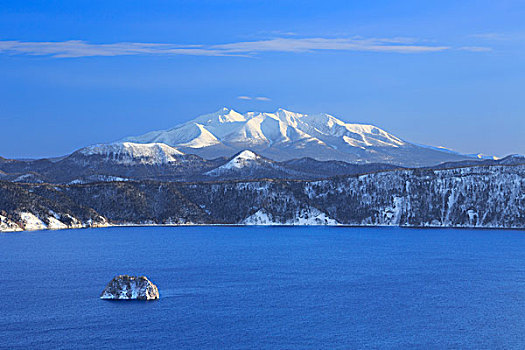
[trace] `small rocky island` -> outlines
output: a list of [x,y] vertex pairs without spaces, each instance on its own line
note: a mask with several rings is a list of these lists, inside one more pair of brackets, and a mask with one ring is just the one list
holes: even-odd
[[157,286],[152,283],[146,276],[140,276],[118,275],[111,280],[102,292],[100,297],[101,299],[116,300],[152,300],[160,298]]

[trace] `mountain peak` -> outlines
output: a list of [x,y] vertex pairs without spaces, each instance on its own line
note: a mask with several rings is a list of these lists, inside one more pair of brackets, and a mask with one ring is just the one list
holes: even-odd
[[291,116],[296,117],[300,117],[304,115],[300,113],[291,111],[283,108],[278,108],[276,112],[274,114],[278,115]]
[[250,150],[243,150],[243,151],[232,157],[232,159],[225,164],[206,173],[208,175],[215,176],[233,172],[237,171],[241,169],[250,168],[252,169],[267,166],[273,162],[264,159]]
[[405,141],[374,125],[348,123],[327,113],[304,114],[280,108],[273,113],[249,112],[242,114],[226,106],[216,112],[204,115],[168,130],[151,132],[145,135],[124,139],[128,141],[144,143],[161,142],[179,148],[186,153],[192,153],[209,159],[219,157],[235,155],[242,151],[249,149],[264,157],[279,161],[305,157],[311,157],[318,160],[338,160],[361,163],[381,162],[407,166],[434,165],[440,162],[473,159],[461,154],[455,154],[438,149],[426,148]]
[[246,117],[232,109],[224,107],[213,113],[203,115],[192,121],[204,124],[220,124],[224,123],[241,122],[246,121]]
[[287,113],[298,114],[298,113],[288,110],[284,108],[281,107],[277,109],[276,113],[280,112]]
[[237,159],[246,159],[244,160],[251,159],[255,159],[259,156],[253,152],[249,150],[244,150],[236,155],[234,158]]

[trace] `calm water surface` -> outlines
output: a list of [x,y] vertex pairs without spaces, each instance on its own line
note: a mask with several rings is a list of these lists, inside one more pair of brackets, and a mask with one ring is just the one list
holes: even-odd
[[[135,227],[0,234],[0,348],[12,349],[45,348],[99,348],[237,349],[260,348],[298,349],[397,348],[441,349],[447,348],[496,349],[525,349],[525,232],[521,231],[376,228],[156,227]],[[101,290],[116,274],[145,274],[158,285],[162,299],[150,302],[112,302],[98,299]]]

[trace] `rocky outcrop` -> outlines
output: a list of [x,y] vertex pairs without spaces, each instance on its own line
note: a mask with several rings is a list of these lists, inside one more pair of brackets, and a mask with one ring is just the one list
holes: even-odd
[[108,284],[102,292],[100,297],[101,299],[116,300],[152,300],[160,298],[157,286],[152,283],[146,276],[138,276],[120,275],[113,278]]
[[5,232],[22,231],[23,229],[18,225],[14,222],[8,218],[0,214],[0,232]]

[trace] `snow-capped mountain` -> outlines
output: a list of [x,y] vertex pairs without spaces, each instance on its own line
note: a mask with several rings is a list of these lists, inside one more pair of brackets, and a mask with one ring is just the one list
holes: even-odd
[[237,155],[227,163],[214,170],[215,171],[226,171],[236,169],[240,169],[249,167],[258,166],[258,161],[261,157],[249,150],[245,150]]
[[373,125],[347,123],[329,114],[302,114],[280,109],[273,113],[250,112],[242,114],[226,107],[214,113],[207,114],[168,130],[155,131],[139,136],[125,138],[123,141],[137,143],[163,143],[176,148],[181,152],[198,155],[209,159],[221,156],[231,156],[247,149],[276,161],[281,161],[304,157],[309,157],[319,160],[340,160],[348,162],[369,163],[376,162],[391,163],[406,166],[426,166],[448,161],[472,159],[472,157],[428,147],[419,146],[405,141]]
[[265,173],[275,176],[280,172],[284,174],[290,173],[288,171],[269,159],[264,158],[248,150],[245,150],[235,156],[225,164],[205,173],[205,175],[212,176],[225,176],[229,175],[234,176],[240,173],[248,175],[253,174],[259,174],[259,176]]
[[160,165],[176,162],[185,154],[175,148],[162,143],[155,143],[141,144],[126,142],[123,143],[99,144],[82,148],[76,152],[87,157],[93,156],[100,157],[102,161],[131,165],[136,164]]
[[320,179],[334,176],[362,174],[400,168],[391,164],[368,163],[354,164],[339,161],[320,161],[309,158],[294,159],[282,162],[277,162],[248,150],[243,151],[231,157],[221,157],[209,160],[192,154],[184,154],[175,148],[162,144],[115,143],[90,146],[58,159],[18,160],[0,158],[0,180],[25,183],[50,183],[73,184],[99,182],[151,180],[156,181],[202,181],[226,179],[232,180],[273,178],[274,179]]

